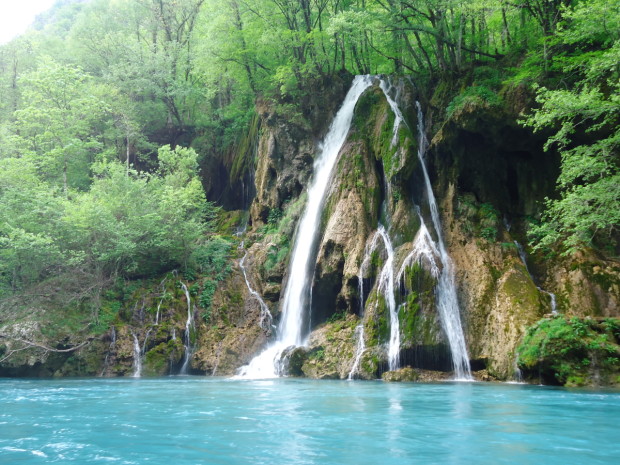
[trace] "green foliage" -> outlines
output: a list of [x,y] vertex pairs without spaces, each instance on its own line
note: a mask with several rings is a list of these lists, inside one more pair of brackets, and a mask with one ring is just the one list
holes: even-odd
[[[558,40],[566,47],[583,47],[586,51],[595,43],[602,48],[596,52],[581,52],[565,63],[565,71],[579,76],[576,85],[569,89],[538,88],[537,102],[541,105],[522,122],[536,131],[552,129],[553,133],[546,142],[545,149],[558,151],[562,156],[561,172],[557,182],[560,198],[545,199],[546,210],[539,225],[532,227],[530,235],[534,250],[551,250],[558,247],[565,253],[571,253],[583,247],[604,246],[613,254],[618,254],[617,226],[620,222],[620,160],[618,156],[620,145],[620,76],[617,64],[620,60],[620,33],[618,8],[609,9],[606,2],[598,0],[585,5],[581,4],[566,12],[568,20],[558,35]],[[601,32],[591,34],[594,23],[607,25]]]
[[272,227],[277,225],[277,223],[281,220],[283,216],[283,212],[281,209],[277,208],[273,208],[269,210],[268,219],[268,225]]
[[600,323],[590,319],[566,318],[560,316],[550,319],[544,319],[528,329],[522,343],[517,349],[519,366],[533,375],[540,374],[553,378],[560,384],[577,383],[577,378],[587,379],[595,375],[593,370],[599,370],[607,374],[620,371],[620,349],[618,335],[614,330],[618,325],[618,321],[610,319]]
[[473,85],[475,86],[468,87],[454,98],[448,105],[446,111],[448,116],[452,116],[466,108],[474,108],[484,106],[496,107],[500,105],[502,101],[498,94],[487,87],[483,85]]
[[321,347],[314,350],[313,350],[309,353],[308,358],[310,360],[323,361],[325,358],[325,351],[323,347]]
[[499,213],[492,204],[488,203],[479,204],[474,199],[469,197],[459,196],[458,201],[457,210],[459,214],[467,218],[465,226],[471,234],[475,234],[493,243],[497,238],[500,217]]
[[209,322],[211,315],[211,308],[213,297],[215,293],[217,286],[216,281],[209,279],[204,282],[203,289],[200,295],[199,300],[200,305],[203,309],[202,317],[206,324]]
[[214,236],[194,249],[190,258],[192,264],[201,274],[210,276],[217,281],[223,280],[231,270],[230,260],[231,256],[232,243],[221,236]]
[[271,245],[268,250],[267,254],[267,258],[263,264],[263,268],[267,271],[269,271],[276,267],[279,264],[284,262],[288,256],[290,251],[290,237],[283,235],[279,234],[275,236],[276,244]]
[[[162,158],[159,173],[155,175],[139,174],[115,162],[103,163],[92,167],[97,173],[87,192],[72,192],[69,200],[59,191],[38,178],[36,166],[27,160],[12,158],[0,159],[0,164],[6,168],[0,176],[0,253],[2,259],[0,280],[2,292],[13,291],[34,284],[54,274],[80,267],[105,276],[120,275],[128,277],[151,275],[176,267],[187,267],[189,258],[201,237],[210,228],[207,219],[214,215],[214,207],[205,201],[201,185],[196,176],[196,154],[190,149],[177,148],[173,151],[165,146],[161,151]],[[222,266],[217,269],[223,273],[227,267]]]
[[341,312],[336,312],[331,315],[327,320],[327,323],[333,323],[346,319],[346,311],[339,311]]

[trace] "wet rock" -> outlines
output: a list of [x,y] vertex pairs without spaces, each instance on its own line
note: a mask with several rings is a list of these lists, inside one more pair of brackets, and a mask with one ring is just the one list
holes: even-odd
[[419,375],[413,368],[409,367],[405,367],[397,370],[384,372],[382,375],[382,380],[389,382],[413,382],[418,381]]

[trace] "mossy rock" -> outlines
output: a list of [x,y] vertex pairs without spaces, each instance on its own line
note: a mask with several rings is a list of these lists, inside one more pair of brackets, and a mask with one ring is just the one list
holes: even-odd
[[384,372],[382,375],[382,379],[387,382],[413,382],[418,381],[419,377],[418,373],[414,369],[410,367],[405,367],[397,370]]
[[169,374],[171,366],[175,366],[179,364],[183,357],[185,349],[182,342],[178,339],[172,339],[167,342],[162,342],[150,350],[145,355],[145,359],[143,363],[143,374],[149,376],[159,376]]
[[526,377],[546,383],[572,386],[595,385],[616,385],[620,371],[620,319],[616,318],[598,319],[573,317],[568,319],[560,315],[552,318],[545,318],[529,328],[521,344],[517,349],[519,367]]

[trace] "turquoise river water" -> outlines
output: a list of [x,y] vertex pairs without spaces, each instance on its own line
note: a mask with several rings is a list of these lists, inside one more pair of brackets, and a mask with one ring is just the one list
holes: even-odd
[[620,394],[616,391],[570,390],[535,386],[479,383],[393,384],[378,382],[281,379],[262,381],[234,380],[198,377],[175,377],[154,379],[0,380],[0,464],[92,463],[185,465],[190,464],[267,464],[271,465],[326,464],[540,464],[620,464]]

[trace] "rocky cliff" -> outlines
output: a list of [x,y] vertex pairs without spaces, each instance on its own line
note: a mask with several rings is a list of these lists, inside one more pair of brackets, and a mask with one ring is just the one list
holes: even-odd
[[[340,154],[323,210],[313,276],[308,347],[297,349],[289,361],[289,373],[319,378],[378,378],[389,369],[388,348],[391,335],[390,311],[398,312],[399,366],[414,368],[386,375],[390,379],[444,379],[453,369],[449,342],[438,309],[438,277],[446,266],[438,256],[439,233],[433,229],[423,167],[418,152],[421,147],[438,210],[443,238],[453,266],[461,321],[472,370],[483,379],[512,379],[519,374],[517,353],[528,328],[552,313],[581,317],[620,317],[620,263],[592,251],[561,258],[527,254],[527,225],[540,214],[540,201],[553,194],[560,161],[557,155],[542,152],[543,141],[517,124],[518,115],[532,103],[524,88],[505,88],[499,104],[472,99],[446,113],[447,100],[440,90],[416,87],[410,80],[398,80],[381,88],[378,80],[358,101],[351,129]],[[234,264],[217,285],[207,306],[200,296],[207,283],[193,282],[189,374],[232,375],[273,338],[297,224],[306,200],[304,193],[321,140],[351,81],[344,75],[318,84],[315,97],[294,108],[285,101],[260,101],[248,135],[210,174],[218,178],[204,181],[207,189],[226,197],[230,191],[229,208],[243,207],[239,186],[253,195],[247,227],[229,254]],[[105,330],[101,336],[83,343],[66,331],[66,345],[72,353],[61,352],[65,346],[46,347],[54,337],[31,349],[15,341],[27,340],[30,326],[38,324],[35,318],[2,329],[14,342],[5,346],[4,375],[135,375],[138,352],[143,375],[178,373],[186,354],[187,300],[180,283],[187,282],[191,291],[192,277],[175,277],[147,285],[124,300],[125,322]],[[391,308],[384,280],[391,273],[396,308]],[[404,120],[399,122],[387,96],[397,102]]]

